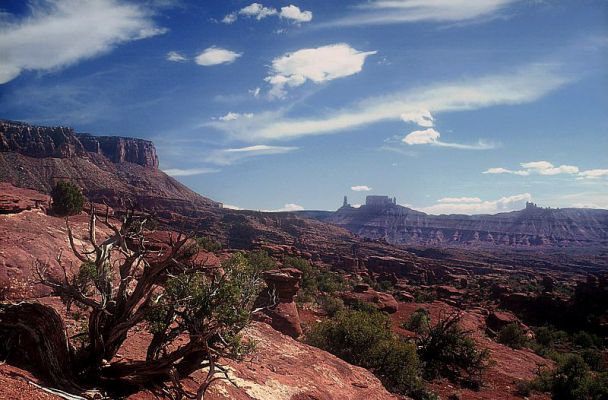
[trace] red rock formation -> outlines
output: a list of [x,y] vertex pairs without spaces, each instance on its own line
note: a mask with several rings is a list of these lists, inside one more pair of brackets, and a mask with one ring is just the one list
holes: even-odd
[[379,292],[372,289],[367,284],[356,285],[353,292],[345,292],[341,294],[341,297],[346,304],[352,304],[358,301],[361,301],[375,306],[378,310],[390,313],[396,312],[398,308],[398,303],[393,296],[387,293]]
[[382,205],[365,205],[359,208],[343,207],[332,213],[307,212],[306,215],[346,228],[353,233],[367,238],[385,240],[390,243],[405,244],[475,246],[487,245],[516,246],[528,247],[533,246],[605,246],[608,242],[608,210],[567,208],[563,209],[540,208],[530,202],[523,210],[492,215],[430,215],[385,201]]
[[[261,312],[268,318],[267,322],[275,329],[294,338],[299,337],[302,333],[302,329],[296,304],[294,300],[299,288],[302,272],[294,268],[282,268],[284,269],[265,271],[263,277],[267,285],[267,289],[263,291],[255,305],[264,309]],[[260,318],[262,321],[266,318]]]
[[37,209],[47,209],[50,205],[50,197],[48,196],[33,190],[19,188],[12,185],[10,183],[0,182],[0,214],[12,214],[21,212],[26,210]]
[[77,137],[83,145],[87,152],[103,155],[115,163],[130,162],[151,168],[158,168],[159,162],[154,145],[151,141],[113,136],[94,136],[87,134],[77,134]]

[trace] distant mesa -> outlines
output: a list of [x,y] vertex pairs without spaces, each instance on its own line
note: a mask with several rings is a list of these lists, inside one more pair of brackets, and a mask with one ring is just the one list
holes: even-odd
[[154,169],[158,168],[159,163],[154,144],[147,140],[114,136],[95,136],[85,133],[76,133],[73,128],[60,126],[54,127],[36,126],[21,122],[0,120],[0,152],[15,152],[29,157],[44,158],[63,158],[82,157],[90,153],[101,155],[115,163],[129,162]]
[[[380,208],[390,207],[396,205],[396,197],[391,197],[384,195],[367,195],[366,198],[365,206],[369,207]],[[347,196],[344,197],[342,208],[353,208],[348,202]]]
[[519,247],[550,246],[564,247],[575,246],[608,246],[608,210],[567,208],[543,208],[532,202],[527,202],[525,209],[491,215],[431,215],[396,204],[396,198],[383,195],[368,195],[364,205],[358,208],[351,207],[345,195],[343,205],[337,211],[324,213],[309,212],[304,215],[337,225],[361,237],[396,244],[435,246],[515,246]]

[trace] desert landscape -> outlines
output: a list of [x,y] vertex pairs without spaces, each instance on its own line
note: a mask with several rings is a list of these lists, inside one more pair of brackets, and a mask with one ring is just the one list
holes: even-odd
[[0,4],[0,400],[233,400],[608,400],[608,91],[608,7],[605,1],[438,0],[248,1],[201,2],[190,0],[8,0]]

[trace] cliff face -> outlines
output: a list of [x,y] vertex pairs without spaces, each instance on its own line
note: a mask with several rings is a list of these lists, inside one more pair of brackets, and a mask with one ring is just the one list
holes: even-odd
[[63,158],[82,157],[90,153],[101,155],[115,163],[129,162],[150,168],[158,168],[158,159],[153,142],[140,139],[109,136],[96,136],[76,133],[72,128],[64,127],[47,127],[35,126],[19,122],[7,121],[0,121],[0,152],[15,152],[29,157],[44,158]]
[[103,155],[115,163],[129,162],[152,168],[158,168],[159,163],[154,144],[150,141],[139,139],[128,138],[112,136],[94,136],[87,134],[77,134],[77,137],[84,147],[87,152]]
[[384,239],[390,243],[399,244],[443,245],[481,245],[538,246],[549,245],[553,246],[608,245],[608,210],[574,209],[548,209],[532,206],[519,211],[489,215],[430,215],[397,205],[391,205],[384,207],[363,206],[357,209],[350,207],[343,207],[329,215],[322,215],[320,219],[335,224],[363,237],[375,239]]
[[128,200],[143,210],[167,214],[169,219],[172,213],[187,215],[204,215],[207,210],[220,208],[218,203],[197,194],[158,169],[158,160],[155,147],[151,141],[129,138],[106,136],[97,136],[75,133],[73,129],[65,127],[49,127],[33,126],[25,123],[0,120],[0,181],[7,182],[19,187],[34,189],[40,192],[49,193],[58,180],[68,180],[79,186],[87,198],[95,202],[108,204],[113,207],[123,207]]

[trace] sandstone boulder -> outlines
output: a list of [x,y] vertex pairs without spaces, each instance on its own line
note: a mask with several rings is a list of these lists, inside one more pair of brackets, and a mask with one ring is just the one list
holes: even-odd
[[358,301],[361,301],[372,305],[382,311],[389,313],[395,313],[398,308],[398,303],[391,294],[376,291],[368,287],[365,291],[363,285],[356,285],[355,291],[342,293],[341,297],[346,304],[352,304]]

